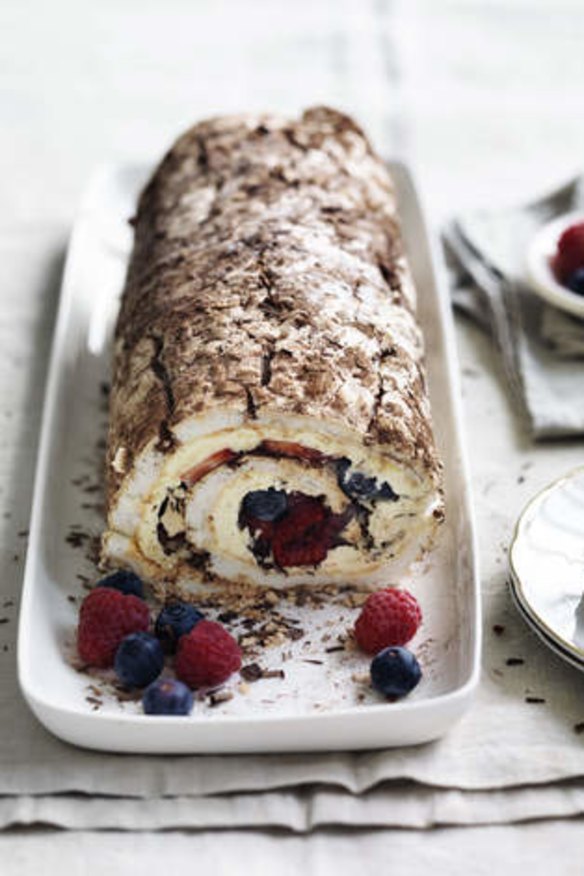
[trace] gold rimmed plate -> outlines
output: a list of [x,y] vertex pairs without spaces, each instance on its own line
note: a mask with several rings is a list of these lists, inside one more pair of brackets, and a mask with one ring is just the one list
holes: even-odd
[[511,581],[510,589],[514,604],[518,612],[526,623],[544,644],[558,656],[576,668],[584,672],[584,660],[578,657],[570,650],[561,646],[556,640],[544,632],[544,630],[533,621],[531,615],[523,608],[522,603],[518,600],[516,590],[513,581]]
[[573,665],[584,670],[584,506],[584,466],[569,473],[547,487],[530,501],[518,520],[510,550],[511,592],[519,611],[526,621],[549,647]]

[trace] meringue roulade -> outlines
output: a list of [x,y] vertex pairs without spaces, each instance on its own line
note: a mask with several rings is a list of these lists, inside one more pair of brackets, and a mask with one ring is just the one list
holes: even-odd
[[441,469],[433,437],[423,362],[423,343],[415,312],[415,291],[402,247],[395,192],[387,170],[353,120],[329,108],[313,108],[294,121],[268,115],[223,117],[198,124],[181,137],[165,157],[141,195],[135,220],[135,241],[116,330],[107,461],[107,528],[102,543],[106,563],[129,566],[154,582],[177,582],[184,586],[244,584],[281,588],[302,584],[359,583],[386,586],[429,546],[443,512]]

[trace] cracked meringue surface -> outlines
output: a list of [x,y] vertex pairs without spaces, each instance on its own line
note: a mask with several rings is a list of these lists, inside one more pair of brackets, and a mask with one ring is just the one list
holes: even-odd
[[[313,108],[294,121],[268,115],[223,117],[198,124],[179,139],[164,159],[141,196],[135,221],[135,243],[116,331],[108,445],[107,530],[102,541],[104,561],[133,567],[157,581],[244,583],[273,587],[315,583],[388,583],[429,545],[443,514],[441,467],[435,447],[423,365],[423,341],[415,314],[415,291],[403,251],[393,186],[387,170],[353,120],[328,108]],[[298,538],[318,547],[319,532],[328,539],[325,550],[293,550],[288,565],[278,526],[242,525],[241,508],[247,494],[274,489],[306,500],[290,499],[300,524]]]

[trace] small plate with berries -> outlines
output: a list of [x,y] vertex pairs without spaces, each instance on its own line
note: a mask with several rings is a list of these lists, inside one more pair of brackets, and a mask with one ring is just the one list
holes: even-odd
[[527,251],[527,273],[531,286],[540,296],[555,306],[575,316],[584,318],[584,211],[576,211],[565,214],[542,226],[532,239]]
[[122,165],[104,169],[89,188],[69,248],[46,393],[19,621],[18,668],[21,692],[37,718],[55,735],[75,745],[112,752],[175,754],[354,750],[418,744],[442,737],[469,707],[479,679],[481,633],[479,583],[469,485],[461,436],[454,335],[444,272],[428,232],[412,178],[406,166],[394,161],[389,165],[398,191],[406,246],[420,295],[418,316],[425,336],[429,386],[436,436],[444,466],[446,518],[436,545],[403,576],[381,576],[373,593],[348,584],[251,591],[230,586],[217,593],[191,587],[161,594],[127,570],[100,570],[96,561],[103,527],[103,478],[112,334],[131,243],[126,222],[151,168]]

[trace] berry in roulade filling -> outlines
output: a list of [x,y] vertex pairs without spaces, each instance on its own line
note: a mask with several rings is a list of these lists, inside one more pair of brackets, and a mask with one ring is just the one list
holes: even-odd
[[[194,442],[195,462],[181,469],[175,459],[138,508],[140,522],[132,541],[121,535],[107,536],[111,554],[136,566],[155,564],[149,571],[156,577],[202,580],[222,579],[277,587],[310,582],[360,581],[400,558],[409,563],[441,517],[441,505],[435,493],[411,471],[362,447],[321,431],[311,436],[320,449],[282,440],[254,440],[255,429],[242,424],[241,430],[226,430],[232,443],[199,459],[196,449],[221,442],[222,432]],[[341,454],[348,442],[356,460]],[[120,502],[120,511],[125,512],[126,501]]]

